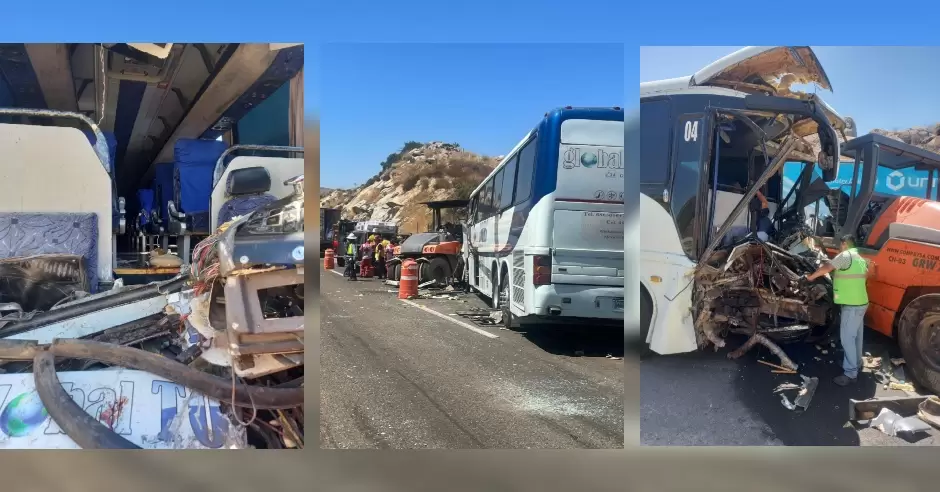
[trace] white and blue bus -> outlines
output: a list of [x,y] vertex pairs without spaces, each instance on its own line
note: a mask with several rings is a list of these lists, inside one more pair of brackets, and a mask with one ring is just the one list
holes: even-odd
[[565,107],[548,113],[471,194],[465,247],[468,281],[472,288],[491,298],[493,307],[502,311],[505,326],[553,321],[564,323],[623,324],[624,264],[623,156],[624,114],[622,108],[579,108]]

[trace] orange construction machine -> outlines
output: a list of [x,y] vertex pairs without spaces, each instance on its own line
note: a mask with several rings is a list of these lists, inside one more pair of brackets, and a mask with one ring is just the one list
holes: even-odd
[[[795,207],[789,209],[797,215],[796,220],[806,224],[807,234],[816,237],[829,257],[838,253],[840,238],[848,233],[856,236],[859,252],[873,264],[868,283],[870,306],[866,315],[866,327],[897,339],[908,368],[915,380],[935,393],[940,393],[940,203],[931,197],[936,195],[932,186],[940,170],[940,155],[876,134],[869,134],[843,143],[842,155],[854,160],[852,185],[832,189],[813,177],[812,166],[806,167],[794,187]],[[908,170],[920,171],[928,181],[924,197],[897,196],[874,191],[880,174],[892,190],[891,182]],[[813,207],[818,211],[824,204],[829,213],[817,213],[807,221],[805,211]]]
[[408,257],[418,262],[420,283],[425,283],[433,280],[438,284],[445,284],[455,279],[461,278],[464,263],[461,253],[463,238],[463,228],[461,224],[442,223],[442,209],[467,209],[468,199],[422,202],[432,210],[432,223],[429,232],[413,234],[393,249],[392,257],[388,262],[389,281],[398,282],[401,275],[401,262]]

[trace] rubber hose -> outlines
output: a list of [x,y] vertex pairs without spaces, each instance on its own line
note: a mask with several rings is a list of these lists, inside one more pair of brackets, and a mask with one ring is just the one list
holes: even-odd
[[61,308],[40,313],[27,320],[9,325],[0,330],[0,336],[7,337],[71,318],[129,303],[149,298],[181,288],[190,277],[183,276],[165,282],[131,289],[101,298],[83,302]]
[[95,360],[126,368],[140,370],[164,377],[211,398],[240,407],[262,409],[287,409],[304,405],[304,388],[284,388],[253,386],[239,383],[235,384],[235,400],[232,402],[232,379],[215,376],[192,368],[157,354],[134,348],[89,340],[71,339],[57,339],[47,349],[57,357]]
[[77,444],[84,449],[142,449],[116,433],[86,412],[77,404],[73,400],[63,388],[56,374],[53,354],[48,352],[40,352],[35,357],[33,370],[36,389],[43,406],[56,424]]

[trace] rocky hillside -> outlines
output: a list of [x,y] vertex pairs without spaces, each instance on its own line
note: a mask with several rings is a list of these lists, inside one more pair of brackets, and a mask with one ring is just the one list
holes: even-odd
[[[377,220],[398,222],[403,232],[421,232],[427,229],[430,222],[430,214],[422,202],[437,200],[464,198],[489,174],[499,161],[501,157],[486,157],[464,150],[457,144],[434,142],[423,144],[416,142],[408,142],[398,151],[391,154],[381,165],[381,170],[364,184],[354,189],[345,190],[335,189],[321,195],[320,207],[341,208],[343,217],[352,220]],[[444,216],[445,221],[454,219]]]
[[929,126],[919,126],[904,130],[890,130],[874,129],[871,133],[876,133],[934,152],[940,153],[940,122]]

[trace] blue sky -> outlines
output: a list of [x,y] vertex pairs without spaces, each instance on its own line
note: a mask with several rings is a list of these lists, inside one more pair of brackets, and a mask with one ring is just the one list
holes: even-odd
[[624,50],[621,44],[422,44],[330,44],[323,47],[320,57],[322,74],[319,88],[321,129],[321,185],[327,187],[346,187],[363,182],[378,172],[380,162],[410,140],[456,142],[468,150],[486,155],[504,155],[535,125],[546,111],[559,106],[624,106]]
[[[888,129],[900,129],[940,122],[940,92],[937,88],[937,82],[940,78],[940,47],[846,47],[814,46],[813,49],[827,73],[834,91],[818,90],[820,96],[842,115],[854,117],[860,135],[875,128]],[[647,81],[689,75],[710,63],[743,47],[644,47],[640,49],[640,81]]]

